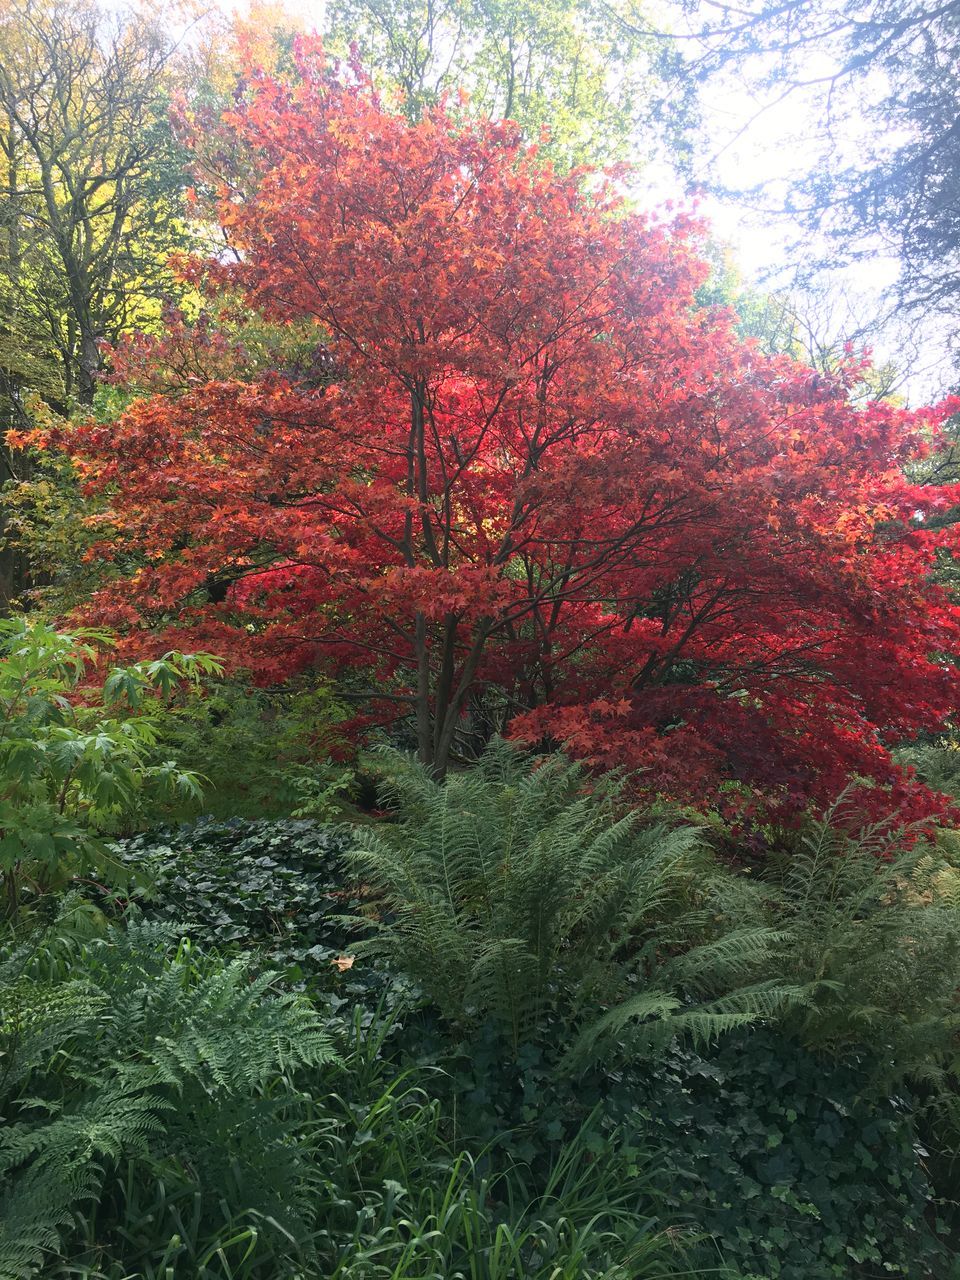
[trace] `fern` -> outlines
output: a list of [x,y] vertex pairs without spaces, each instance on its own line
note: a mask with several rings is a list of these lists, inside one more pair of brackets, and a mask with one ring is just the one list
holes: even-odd
[[943,858],[914,833],[884,822],[859,828],[846,796],[839,799],[820,820],[812,822],[790,857],[771,867],[764,882],[772,922],[784,937],[777,949],[776,970],[784,981],[803,990],[805,999],[794,1004],[787,1023],[808,1046],[839,1053],[868,1049],[877,1088],[889,1088],[905,1078],[933,1080],[955,1056],[954,1046],[960,1031],[960,894]]
[[[716,909],[715,890],[723,878],[697,828],[645,822],[640,814],[626,809],[617,779],[593,786],[581,767],[555,755],[534,765],[508,744],[495,740],[475,768],[439,783],[416,763],[392,769],[383,800],[400,812],[396,825],[359,829],[347,856],[358,878],[376,898],[379,918],[356,950],[384,955],[423,986],[446,1019],[463,1029],[492,1017],[504,1027],[515,1049],[556,1012],[581,1033],[573,1056],[578,1059],[629,1025],[656,1022],[667,1037],[682,1031],[703,1039],[751,1018],[747,997],[740,1013],[692,1009],[691,1004],[753,985],[778,935],[758,922],[731,929]],[[768,991],[756,1014],[771,1004]]]
[[17,1280],[37,1274],[48,1254],[58,1247],[62,1230],[72,1222],[74,1206],[95,1197],[100,1185],[99,1170],[91,1163],[78,1168],[61,1169],[55,1174],[43,1166],[29,1169],[14,1181],[8,1183],[0,1196],[0,1280]]
[[956,799],[960,796],[960,742],[954,734],[949,734],[934,742],[922,743],[913,743],[895,753],[898,763],[912,767],[926,786],[935,791],[944,793]]
[[105,1197],[113,1169],[132,1162],[160,1169],[176,1151],[198,1172],[206,1163],[216,1174],[205,1184],[216,1197],[233,1180],[244,1212],[264,1208],[277,1223],[294,1222],[305,1208],[308,1162],[294,1138],[304,1119],[288,1078],[302,1067],[320,1067],[334,1057],[321,1015],[299,996],[274,993],[270,973],[253,977],[244,960],[227,964],[194,952],[170,927],[133,920],[126,931],[88,941],[53,973],[49,956],[59,948],[56,927],[40,941],[9,948],[0,966],[0,981],[6,981],[0,1024],[0,1109],[6,1120],[0,1138],[0,1280],[14,1280],[35,1274],[49,1252],[57,1249],[82,1205]]

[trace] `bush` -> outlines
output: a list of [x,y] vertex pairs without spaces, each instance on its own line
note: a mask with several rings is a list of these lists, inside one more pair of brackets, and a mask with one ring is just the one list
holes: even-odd
[[[717,1240],[713,1259],[753,1276],[814,1280],[880,1274],[926,1275],[941,1255],[923,1219],[930,1193],[918,1158],[910,1105],[899,1097],[905,1078],[931,1080],[948,1072],[957,1031],[958,914],[937,881],[942,865],[929,848],[887,825],[853,834],[849,815],[833,810],[805,831],[787,859],[772,862],[758,882],[717,865],[699,833],[624,814],[615,780],[590,786],[583,774],[557,757],[536,766],[496,743],[476,768],[438,785],[417,767],[395,769],[387,794],[399,810],[396,823],[358,832],[350,859],[383,911],[372,941],[361,945],[416,978],[440,1015],[434,1024],[426,1010],[406,1050],[441,1063],[452,1075],[448,1100],[471,1143],[488,1143],[541,1171],[594,1105],[601,1121],[592,1139],[598,1162],[629,1132],[644,1150],[657,1150],[673,1207]],[[708,1010],[740,1014],[691,1037],[705,996]],[[603,1049],[591,1058],[566,1052],[572,1031]],[[590,1026],[590,1005],[609,1010]],[[757,981],[761,963],[771,981]]]
[[116,830],[137,813],[147,794],[182,806],[200,799],[198,779],[171,759],[157,758],[157,700],[150,694],[168,695],[178,686],[219,668],[209,655],[168,653],[158,660],[110,670],[100,689],[81,688],[109,640],[100,632],[59,633],[42,623],[21,618],[0,619],[0,776],[5,782],[0,801],[0,862],[6,915],[17,916],[25,886],[39,894],[96,865],[102,873],[109,865],[101,835]]
[[952,732],[937,739],[913,742],[897,751],[895,756],[899,764],[913,768],[922,782],[933,791],[944,793],[955,800],[960,800],[960,739]]
[[[122,927],[91,938],[99,914],[77,908],[38,946],[14,948],[5,961],[11,992],[0,1043],[0,1176],[7,1161],[7,1272],[103,1280],[166,1280],[170,1274],[221,1280],[640,1280],[707,1271],[739,1280],[832,1280],[945,1275],[946,1263],[923,1217],[931,1202],[902,1079],[920,1079],[949,1097],[956,975],[954,903],[933,851],[884,826],[853,835],[844,814],[829,814],[758,878],[723,869],[698,831],[625,811],[616,779],[598,782],[557,756],[537,763],[496,742],[477,767],[440,784],[391,756],[393,820],[349,833],[304,822],[204,822],[118,842],[113,853],[141,887]],[[337,965],[360,916],[375,906],[370,949],[393,965],[380,973]],[[267,966],[306,986],[312,999],[285,995]],[[572,1034],[597,1052],[569,1053]],[[345,889],[345,861],[361,883]]]
[[[322,822],[341,817],[354,783],[353,770],[330,759],[331,751],[344,745],[337,725],[348,715],[327,687],[291,688],[279,693],[239,687],[226,681],[206,681],[203,688],[179,699],[161,725],[161,750],[204,777],[204,814],[221,819],[309,817]],[[158,804],[144,812],[144,826],[171,820],[171,808]]]

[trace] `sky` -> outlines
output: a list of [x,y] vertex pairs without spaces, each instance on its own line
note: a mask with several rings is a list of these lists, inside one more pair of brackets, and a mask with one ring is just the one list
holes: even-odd
[[[785,212],[790,179],[815,170],[821,158],[816,138],[824,104],[820,87],[779,98],[779,89],[763,93],[751,87],[746,76],[733,72],[705,84],[701,98],[703,125],[693,176],[708,189],[760,190],[754,203],[707,194],[701,205],[719,240],[728,245],[744,278],[766,288],[791,288],[795,268],[818,247],[798,221]],[[954,364],[947,349],[948,334],[942,325],[932,323],[919,330],[894,314],[872,337],[875,363],[893,362],[900,370],[898,393],[913,404],[940,396],[954,380]],[[817,317],[823,330],[854,327],[890,311],[884,294],[898,279],[898,261],[880,244],[848,267],[836,267],[819,281],[834,298],[828,314]],[[877,72],[872,83],[859,83],[846,103],[840,147],[843,160],[855,158],[860,140],[872,127],[861,107],[886,85]],[[801,70],[810,81],[829,75],[837,65],[828,55],[817,55]],[[763,67],[755,63],[749,81],[758,82]]]

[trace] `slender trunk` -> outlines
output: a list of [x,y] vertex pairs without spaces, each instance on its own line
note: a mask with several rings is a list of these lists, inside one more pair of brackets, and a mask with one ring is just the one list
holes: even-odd
[[481,620],[475,639],[462,668],[459,681],[445,708],[436,707],[436,716],[440,721],[433,761],[433,772],[438,777],[444,777],[449,764],[460,716],[467,699],[472,691],[489,633],[489,620]]
[[426,635],[426,616],[418,611],[415,622],[415,649],[417,664],[417,693],[416,710],[418,753],[421,762],[428,767],[434,766],[435,754],[431,730],[430,679],[429,653]]
[[[6,253],[7,258],[8,302],[0,319],[0,329],[12,336],[17,336],[22,269],[22,244],[21,239],[18,142],[13,122],[9,120],[3,149],[7,158],[6,182],[9,202]],[[7,536],[9,519],[2,493],[3,485],[20,477],[14,454],[5,443],[0,443],[0,616],[8,614],[28,584],[28,567],[25,555]],[[3,404],[0,432],[26,425],[21,399],[20,371],[15,368],[0,370],[0,395]]]
[[442,718],[451,696],[455,673],[455,644],[457,628],[457,622],[454,614],[447,614],[444,621],[444,634],[440,673],[437,688],[434,719],[433,752],[435,756],[440,746]]
[[[0,616],[6,616],[20,606],[23,595],[31,584],[30,567],[25,551],[18,545],[13,535],[8,536],[9,522],[8,510],[1,487],[8,482],[23,479],[32,469],[28,458],[23,454],[15,454],[4,444],[0,444]],[[0,395],[4,395],[12,411],[16,411],[16,387],[0,387]],[[11,426],[21,425],[11,414]]]
[[100,355],[96,336],[89,327],[81,322],[81,329],[76,377],[77,397],[81,405],[88,406],[93,404],[97,383],[100,364]]

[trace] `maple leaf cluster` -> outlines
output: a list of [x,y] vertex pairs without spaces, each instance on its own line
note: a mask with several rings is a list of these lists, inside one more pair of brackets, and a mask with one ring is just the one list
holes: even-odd
[[[877,806],[932,813],[940,802],[892,764],[890,745],[942,725],[957,704],[960,614],[929,571],[952,532],[927,528],[930,513],[960,502],[957,489],[909,483],[904,466],[933,446],[945,408],[909,412],[886,403],[852,404],[855,361],[832,378],[738,338],[730,312],[695,304],[706,273],[694,218],[641,216],[620,202],[617,179],[556,174],[509,123],[456,123],[440,108],[413,125],[384,108],[367,84],[341,76],[312,41],[302,40],[294,83],[251,74],[219,133],[198,131],[198,155],[231,161],[214,197],[231,252],[191,268],[211,295],[298,336],[313,327],[321,370],[231,367],[243,348],[175,324],[152,357],[188,372],[174,388],[162,377],[116,421],[48,431],[44,443],[70,451],[88,492],[110,500],[94,554],[113,568],[85,611],[137,649],[202,646],[272,682],[311,667],[362,674],[372,690],[366,722],[410,717],[421,756],[440,770],[492,727],[531,742],[562,743],[580,757],[637,771],[642,788],[702,804],[725,797],[787,815],[859,778]],[[151,352],[140,342],[132,353],[141,374]]]

